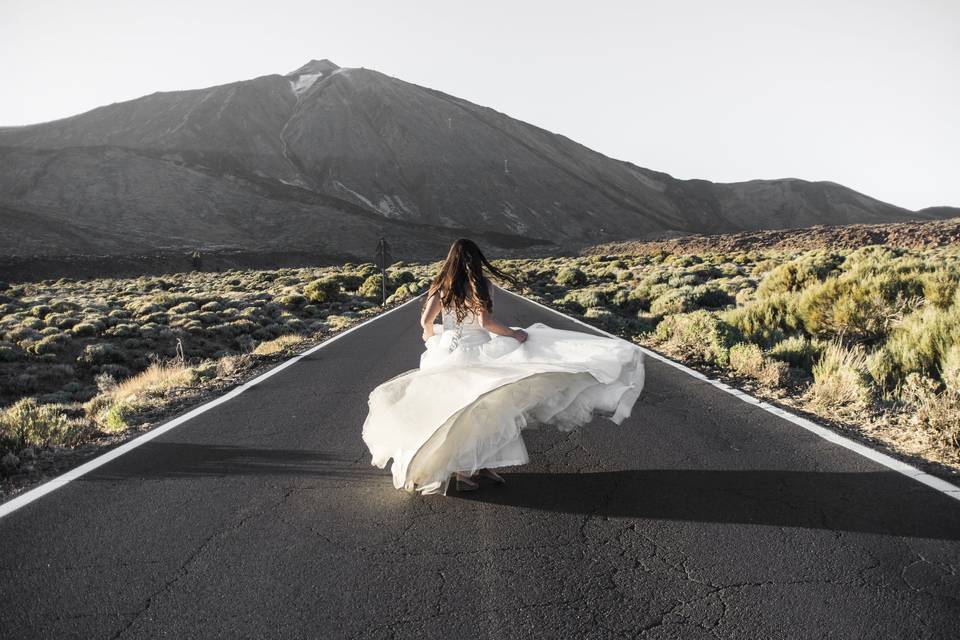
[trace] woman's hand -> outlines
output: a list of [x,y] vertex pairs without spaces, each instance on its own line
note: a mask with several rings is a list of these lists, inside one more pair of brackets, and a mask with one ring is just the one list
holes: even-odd
[[521,329],[516,329],[518,330],[514,330],[512,337],[522,344],[524,342],[528,339],[528,333]]
[[431,336],[432,338],[435,334],[432,326],[429,326],[429,330],[426,326],[422,333],[422,339],[425,343]]

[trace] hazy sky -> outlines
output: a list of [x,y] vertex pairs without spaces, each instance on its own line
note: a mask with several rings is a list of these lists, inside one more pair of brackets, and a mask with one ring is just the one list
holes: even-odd
[[54,119],[161,90],[196,88],[295,69],[312,58],[328,58],[342,66],[365,67],[453,94],[567,136],[605,154],[680,177],[725,181],[785,177],[835,181],[908,209],[960,201],[960,0],[700,1],[422,1],[180,1],[0,0],[1,125],[18,125]]

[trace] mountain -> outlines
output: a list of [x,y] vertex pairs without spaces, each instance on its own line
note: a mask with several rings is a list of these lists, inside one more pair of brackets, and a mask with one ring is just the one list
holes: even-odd
[[327,60],[314,60],[290,73],[269,75],[205,89],[156,93],[48,123],[0,128],[0,217],[8,231],[0,240],[3,255],[126,254],[154,250],[301,250],[368,257],[380,235],[392,240],[395,255],[409,259],[438,256],[450,239],[468,233],[493,250],[542,246],[574,248],[609,240],[808,226],[816,224],[876,223],[938,218],[936,212],[910,212],[832,183],[785,179],[722,184],[701,180],[682,180],[605,156],[569,139],[458,98],[362,68],[341,68]]

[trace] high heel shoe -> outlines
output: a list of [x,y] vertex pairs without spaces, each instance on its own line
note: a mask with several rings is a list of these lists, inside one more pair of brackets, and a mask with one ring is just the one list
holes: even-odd
[[456,489],[458,492],[475,490],[479,488],[480,484],[471,477],[457,473],[455,476]]
[[499,474],[491,469],[484,468],[478,471],[477,476],[483,477],[493,481],[498,484],[505,484],[506,480]]
[[452,481],[455,490],[458,492],[472,491],[479,488],[479,483],[472,479],[472,478],[459,473],[454,473],[449,476],[444,484],[442,492],[445,496],[449,494],[450,486]]

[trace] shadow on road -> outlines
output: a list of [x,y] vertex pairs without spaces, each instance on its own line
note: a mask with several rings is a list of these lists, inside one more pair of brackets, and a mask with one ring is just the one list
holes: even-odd
[[194,444],[152,441],[83,477],[83,481],[114,481],[124,479],[187,478],[261,475],[342,478],[382,477],[384,472],[369,466],[369,456],[364,457],[363,465],[357,465],[355,458],[308,450],[250,448],[238,446]]
[[625,470],[594,473],[505,473],[508,483],[502,487],[484,487],[478,492],[452,494],[465,500],[545,511],[590,514],[603,517],[678,520],[725,523],[737,523],[871,533],[885,535],[960,540],[960,503],[893,472],[844,473],[760,470]]

